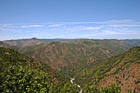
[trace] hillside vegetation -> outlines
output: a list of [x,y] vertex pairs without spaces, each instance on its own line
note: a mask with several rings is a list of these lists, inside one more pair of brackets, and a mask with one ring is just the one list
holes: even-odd
[[76,81],[81,85],[85,87],[85,85],[87,86],[86,88],[91,85],[92,86],[98,86],[100,88],[105,88],[107,86],[111,86],[112,83],[116,85],[121,87],[122,93],[133,92],[139,93],[140,91],[140,81],[139,83],[140,77],[140,73],[139,69],[140,65],[140,47],[135,47],[120,55],[113,57],[110,58],[105,61],[94,65],[89,68],[86,68],[78,74],[77,73],[76,79],[77,77],[79,81]]
[[18,49],[19,52],[24,54],[37,60],[38,60],[42,61],[46,63],[54,69],[60,70],[66,74],[70,75],[70,73],[73,77],[74,73],[75,73],[81,70],[86,67],[96,63],[102,62],[103,60],[119,54],[122,53],[127,50],[132,46],[122,41],[116,40],[90,40],[86,39],[88,40],[80,40],[76,42],[71,43],[53,42],[45,44],[36,45],[32,46],[28,46],[19,48]]
[[[7,47],[12,49],[1,48],[2,52],[1,51],[0,59],[1,65],[0,65],[2,73],[1,74],[1,91],[12,91],[29,91],[33,92],[38,91],[54,93],[79,93],[80,89],[75,85],[70,83],[70,78],[75,78],[75,83],[81,86],[83,93],[107,93],[118,92],[116,93],[136,92],[136,93],[140,92],[140,85],[139,81],[140,74],[139,70],[140,64],[139,66],[140,60],[140,47],[133,47],[139,44],[139,40],[117,40],[113,39],[109,40],[108,39],[100,40],[97,39],[93,40],[85,39],[80,40],[62,40],[55,42],[43,41],[43,43],[35,43],[31,46],[25,43],[24,46],[21,44],[22,47],[16,46],[11,46],[0,41],[0,47]],[[21,90],[18,90],[17,87],[21,87]],[[35,38],[31,40],[39,40]],[[21,81],[25,81],[22,84]],[[34,88],[30,87],[34,85]],[[8,82],[11,80],[9,84]],[[56,70],[53,69],[58,69]],[[38,81],[36,82],[33,81]]]
[[[80,89],[75,85],[71,84],[68,82],[66,77],[52,69],[50,67],[43,63],[28,57],[23,55],[12,49],[6,48],[0,48],[0,89],[1,93],[79,93]],[[113,85],[107,88],[103,89],[99,89],[95,88],[92,91],[98,91],[98,93],[103,93],[107,91],[118,92],[120,91],[120,88]],[[85,93],[89,93],[91,92],[88,88],[83,92],[88,91]]]

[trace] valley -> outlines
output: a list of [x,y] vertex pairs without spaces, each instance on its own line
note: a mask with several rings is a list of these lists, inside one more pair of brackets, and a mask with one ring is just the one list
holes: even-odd
[[[20,66],[25,69],[30,71],[30,69],[35,69],[32,71],[38,71],[42,73],[47,73],[49,78],[47,82],[51,85],[48,86],[48,91],[53,91],[55,90],[61,93],[103,93],[103,91],[115,91],[125,93],[130,91],[138,93],[140,88],[139,77],[139,71],[138,71],[140,59],[140,47],[137,46],[140,40],[126,40],[106,39],[102,40],[96,39],[84,39],[64,40],[66,39],[60,40],[55,40],[55,39],[47,41],[47,39],[39,40],[41,39],[33,38],[32,39],[20,40],[14,40],[4,41],[0,43],[0,47],[6,47],[1,49],[1,51],[6,51],[0,53],[5,53],[0,55],[1,65],[3,70],[3,71],[11,65],[15,66],[18,65],[16,68],[17,69],[21,68]],[[2,75],[6,75],[6,73],[2,71]],[[3,58],[8,58],[8,61]],[[28,69],[23,66],[28,66]],[[115,87],[115,90],[111,89]],[[15,71],[19,73],[16,69]],[[6,67],[2,67],[4,65]],[[52,85],[55,84],[56,86]]]
[[140,0],[0,0],[0,93],[140,93]]

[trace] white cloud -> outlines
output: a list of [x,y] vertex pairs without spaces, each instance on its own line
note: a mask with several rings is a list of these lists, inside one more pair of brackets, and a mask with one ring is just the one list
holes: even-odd
[[[140,32],[140,22],[135,21],[131,20],[127,19],[129,20],[112,20],[101,22],[51,22],[45,23],[27,24],[0,24],[0,34],[3,33],[7,34],[7,32],[10,32],[15,33],[19,35],[21,32],[21,37],[24,34],[30,34],[35,33],[31,36],[35,36],[38,35],[38,37],[49,36],[50,38],[53,37],[63,37],[65,35],[66,37],[69,36],[69,38],[72,37],[76,37],[85,38],[97,36],[98,37],[100,35],[119,35],[124,34],[128,35],[133,34],[131,35],[138,34],[139,36]],[[36,29],[31,29],[34,28]],[[14,34],[13,36],[15,36]],[[17,33],[18,32],[20,33]]]
[[122,34],[122,33],[110,30],[101,30],[104,31],[100,34]]
[[121,20],[112,20],[106,21],[109,23],[123,23],[134,22],[133,20],[129,19],[125,19]]
[[83,28],[83,29],[90,30],[101,29],[103,27],[90,27],[92,26],[88,27]]
[[82,31],[96,31],[102,28],[102,26],[74,26],[70,27],[64,27],[64,29],[62,30],[67,31],[73,32]]
[[0,28],[0,31],[13,32],[18,32],[19,33],[23,31],[19,29],[17,29],[5,28]]
[[9,40],[15,39],[19,39],[20,38],[15,38],[8,36],[0,36],[0,41]]
[[106,30],[102,30],[103,32],[99,34],[115,34],[113,35],[118,34],[140,34],[140,31],[128,31],[130,30],[126,31],[118,31]]
[[132,25],[134,24],[131,25],[127,25],[123,24],[121,25],[108,25],[111,27],[140,27],[140,25],[134,25],[136,24]]
[[59,27],[63,25],[64,24],[50,24],[52,25],[48,25],[48,27]]
[[23,25],[19,27],[24,28],[29,28],[40,27],[44,27],[44,25]]

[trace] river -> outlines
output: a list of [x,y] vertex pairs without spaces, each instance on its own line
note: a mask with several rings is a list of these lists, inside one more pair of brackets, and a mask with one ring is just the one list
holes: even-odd
[[70,82],[72,83],[70,84],[73,84],[77,86],[80,90],[80,92],[78,93],[82,93],[82,89],[81,89],[80,85],[76,84],[74,84],[73,80],[74,82],[75,78],[71,78]]

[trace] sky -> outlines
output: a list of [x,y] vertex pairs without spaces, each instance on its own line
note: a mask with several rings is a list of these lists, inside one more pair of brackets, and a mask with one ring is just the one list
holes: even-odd
[[140,39],[140,0],[0,0],[0,40],[19,39],[26,38],[30,38],[34,37],[39,38],[71,38],[69,39],[78,38],[100,39]]

